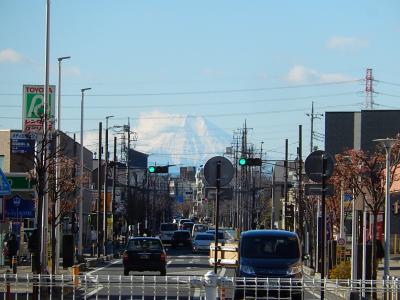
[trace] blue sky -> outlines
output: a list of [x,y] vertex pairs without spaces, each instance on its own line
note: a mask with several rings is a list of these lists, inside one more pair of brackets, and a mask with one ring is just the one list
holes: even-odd
[[[62,130],[79,134],[80,122],[80,88],[90,87],[85,104],[85,134],[95,133],[99,121],[105,122],[106,115],[114,115],[109,125],[123,125],[130,118],[133,128],[139,131],[138,150],[146,140],[136,127],[138,120],[156,112],[173,115],[202,115],[231,134],[246,121],[250,129],[250,141],[258,147],[262,141],[270,159],[283,158],[284,140],[289,139],[290,151],[294,156],[298,140],[298,125],[303,124],[304,154],[309,153],[310,127],[309,111],[314,100],[316,112],[359,110],[365,106],[365,68],[373,68],[375,96],[376,109],[400,108],[400,59],[400,1],[389,1],[193,1],[140,1],[62,0],[51,2],[50,84],[57,84],[57,57],[69,56],[73,57],[63,63],[62,98]],[[21,128],[22,84],[44,84],[45,0],[0,0],[0,129]],[[323,134],[324,119],[315,120],[315,129]],[[149,118],[146,126],[150,127],[158,120]]]

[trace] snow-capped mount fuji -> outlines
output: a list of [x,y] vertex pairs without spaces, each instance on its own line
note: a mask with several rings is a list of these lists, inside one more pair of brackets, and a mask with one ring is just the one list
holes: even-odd
[[136,144],[136,150],[150,154],[149,164],[157,163],[159,165],[168,164],[180,166],[198,166],[204,164],[211,157],[218,155],[222,155],[230,145],[232,140],[230,134],[212,123],[203,117],[186,115],[186,116],[169,115],[165,113],[155,112],[150,114],[146,114],[146,117],[140,118],[138,125],[135,129],[138,135],[138,140]]

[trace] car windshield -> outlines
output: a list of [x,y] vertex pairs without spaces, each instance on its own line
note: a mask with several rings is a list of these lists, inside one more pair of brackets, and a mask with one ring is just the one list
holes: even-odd
[[135,251],[157,250],[163,250],[162,245],[160,241],[156,239],[131,239],[133,240],[129,240],[127,246],[126,250]]
[[290,237],[268,236],[261,236],[259,237],[247,237],[242,239],[241,252],[243,257],[248,258],[299,258],[300,254],[299,253],[298,241],[296,237]]
[[194,226],[194,232],[203,232],[207,231],[208,227],[205,225],[198,224]]
[[197,235],[195,239],[198,240],[214,240],[214,236],[210,234],[203,234],[201,235]]
[[[220,231],[218,231],[218,238],[219,240],[223,240],[224,238],[224,233]],[[215,231],[207,231],[207,233],[212,235],[213,236],[215,235]]]
[[167,223],[169,224],[161,224],[160,229],[160,231],[173,231],[177,230],[178,227],[177,224],[171,223]]

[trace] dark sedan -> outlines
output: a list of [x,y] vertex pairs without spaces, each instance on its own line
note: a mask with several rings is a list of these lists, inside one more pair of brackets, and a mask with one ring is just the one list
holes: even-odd
[[166,274],[166,253],[160,239],[159,238],[145,237],[135,237],[128,240],[123,256],[124,275],[128,276],[130,271],[159,271],[164,277]]
[[192,244],[191,235],[189,231],[185,230],[178,230],[176,231],[175,231],[172,237],[171,243],[173,248],[180,247],[185,247],[190,249],[192,248]]

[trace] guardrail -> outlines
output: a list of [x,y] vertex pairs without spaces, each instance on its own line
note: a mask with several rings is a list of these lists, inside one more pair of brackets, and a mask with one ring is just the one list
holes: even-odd
[[304,279],[264,278],[248,278],[218,277],[211,271],[203,276],[127,276],[97,275],[38,275],[28,274],[23,276],[16,274],[5,274],[0,277],[0,299],[101,299],[117,296],[123,299],[202,299],[210,300],[223,299],[320,299],[321,287],[325,293],[325,299],[387,299],[400,300],[400,281],[396,278],[390,278],[384,281],[365,281]]

